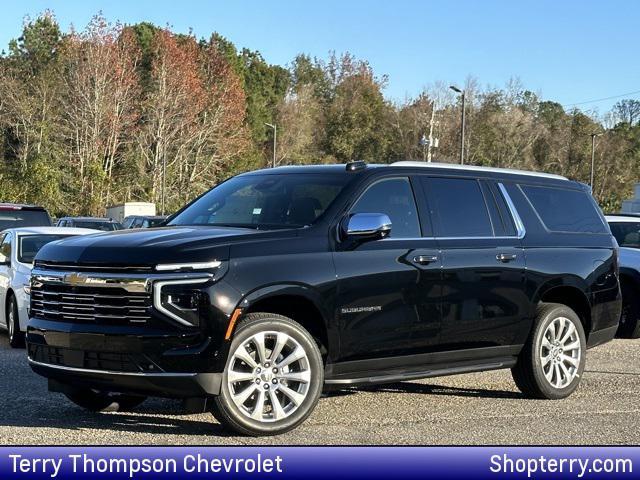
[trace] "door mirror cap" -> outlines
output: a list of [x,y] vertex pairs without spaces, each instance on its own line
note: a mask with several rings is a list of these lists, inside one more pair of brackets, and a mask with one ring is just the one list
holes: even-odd
[[392,224],[388,215],[379,213],[357,213],[346,217],[343,223],[342,231],[344,239],[349,239],[363,241],[381,239],[390,236]]
[[0,265],[5,266],[11,265],[10,264],[10,258],[2,254],[0,254]]

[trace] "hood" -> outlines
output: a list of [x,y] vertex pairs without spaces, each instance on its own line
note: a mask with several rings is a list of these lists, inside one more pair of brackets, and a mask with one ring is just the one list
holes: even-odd
[[204,262],[214,260],[227,260],[229,256],[229,245],[232,243],[276,236],[281,237],[284,231],[260,231],[251,229],[216,227],[189,227],[185,226],[150,229],[123,230],[92,235],[77,236],[49,243],[40,250],[36,257],[36,261],[59,264],[97,265],[118,267],[127,266],[150,266],[162,263]]

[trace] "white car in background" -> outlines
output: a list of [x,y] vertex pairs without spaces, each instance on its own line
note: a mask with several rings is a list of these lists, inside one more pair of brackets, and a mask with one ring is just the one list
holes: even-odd
[[24,345],[24,335],[28,319],[28,310],[30,298],[29,291],[30,274],[33,267],[33,260],[39,250],[47,243],[72,236],[101,233],[97,230],[78,228],[46,227],[23,227],[4,230],[0,234],[0,307],[0,327],[8,330],[9,342],[12,347],[17,348]]
[[623,300],[623,306],[618,333],[618,337],[629,338],[640,338],[640,214],[617,214],[605,216],[612,233],[616,239],[620,248],[619,262],[620,266],[620,282]]

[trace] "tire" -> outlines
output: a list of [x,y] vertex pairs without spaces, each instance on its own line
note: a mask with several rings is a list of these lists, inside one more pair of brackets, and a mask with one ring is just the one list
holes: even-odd
[[[231,344],[223,376],[220,396],[213,397],[211,412],[222,425],[242,435],[257,436],[282,434],[300,425],[310,414],[318,402],[324,382],[323,362],[318,346],[310,334],[301,325],[284,316],[268,313],[250,313],[240,323]],[[260,342],[264,347],[262,355],[258,346]],[[278,352],[278,343],[283,344]]]
[[623,304],[619,327],[616,335],[621,338],[629,338],[633,339],[640,338],[640,306],[639,289],[634,285],[624,280],[621,285]]
[[115,393],[104,392],[91,389],[73,389],[64,393],[67,398],[77,405],[91,412],[124,411],[132,410],[146,400],[146,397]]
[[[548,303],[541,303],[538,307],[531,334],[521,352],[517,363],[512,369],[512,375],[517,386],[524,394],[530,397],[544,399],[560,399],[568,397],[578,387],[585,365],[586,339],[583,326],[577,314],[570,308],[562,304]],[[559,338],[555,338],[559,331]],[[556,340],[560,343],[555,345]]]
[[25,345],[25,333],[20,331],[19,318],[17,303],[14,295],[10,294],[6,312],[6,320],[8,332],[9,343],[12,348],[23,348]]

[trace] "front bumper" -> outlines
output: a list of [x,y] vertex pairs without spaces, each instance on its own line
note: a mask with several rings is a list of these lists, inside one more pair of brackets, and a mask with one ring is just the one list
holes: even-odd
[[50,321],[31,318],[27,333],[27,351],[31,368],[40,375],[64,384],[117,392],[172,398],[183,398],[215,395],[219,394],[224,358],[219,345],[215,345],[210,338],[196,331],[191,334],[152,330],[143,327],[131,328],[84,325]]
[[52,383],[57,382],[61,385],[91,388],[107,391],[170,398],[185,398],[210,396],[219,394],[222,375],[221,373],[176,373],[124,372],[101,370],[97,370],[48,364],[29,359],[29,363],[33,371],[49,379]]

